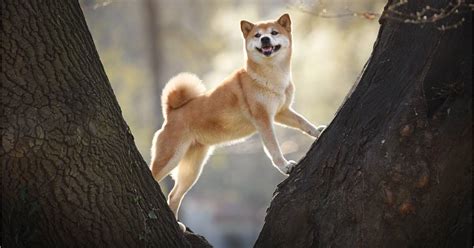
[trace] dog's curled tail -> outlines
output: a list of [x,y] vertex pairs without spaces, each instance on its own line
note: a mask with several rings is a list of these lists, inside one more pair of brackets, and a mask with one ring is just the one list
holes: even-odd
[[170,111],[180,108],[191,100],[201,95],[205,92],[205,87],[202,82],[195,74],[189,73],[180,73],[169,80],[163,90],[161,98],[163,115],[167,116]]

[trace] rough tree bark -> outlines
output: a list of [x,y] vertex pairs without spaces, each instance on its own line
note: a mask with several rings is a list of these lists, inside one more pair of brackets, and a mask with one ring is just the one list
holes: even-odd
[[153,179],[146,164],[139,153],[108,81],[77,1],[29,1],[7,0],[1,2],[2,22],[0,47],[2,68],[1,75],[1,126],[2,146],[0,150],[2,169],[2,247],[191,247],[186,237],[198,246],[207,246],[203,240],[191,234],[182,235],[158,185]]
[[[464,17],[466,21],[462,26],[442,32],[434,27],[438,24],[407,24],[389,19],[383,19],[374,50],[355,89],[324,134],[313,146],[288,179],[279,185],[266,217],[266,222],[255,245],[257,247],[471,247],[472,243],[472,139],[472,49],[471,12],[467,11],[456,18]],[[432,7],[446,6],[446,1],[411,1],[404,10],[413,13],[428,5]]]

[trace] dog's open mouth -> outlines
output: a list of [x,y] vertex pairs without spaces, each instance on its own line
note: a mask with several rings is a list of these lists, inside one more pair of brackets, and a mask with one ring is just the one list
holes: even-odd
[[257,50],[264,55],[268,57],[269,56],[274,52],[278,51],[281,47],[281,45],[272,46],[270,45],[265,45],[260,48],[256,47]]

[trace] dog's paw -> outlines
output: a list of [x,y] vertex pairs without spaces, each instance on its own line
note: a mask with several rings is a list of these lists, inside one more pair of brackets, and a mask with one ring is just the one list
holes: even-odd
[[309,136],[310,135],[316,138],[316,139],[320,137],[321,133],[326,129],[326,126],[325,125],[321,125],[317,127],[316,128],[316,129],[310,131],[312,132],[309,132]]
[[316,128],[321,134],[327,127],[326,125],[321,125]]
[[284,173],[285,175],[289,175],[294,169],[297,163],[295,161],[291,160],[290,159],[284,167]]
[[186,226],[182,223],[178,221],[178,224],[181,231],[184,232],[186,231]]

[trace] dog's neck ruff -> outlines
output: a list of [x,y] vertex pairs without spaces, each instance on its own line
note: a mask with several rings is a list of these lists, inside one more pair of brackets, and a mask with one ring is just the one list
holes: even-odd
[[283,94],[286,89],[290,83],[291,79],[291,73],[289,68],[285,68],[271,67],[260,67],[258,72],[254,71],[251,67],[247,66],[245,69],[250,77],[257,83],[263,87],[277,94]]

